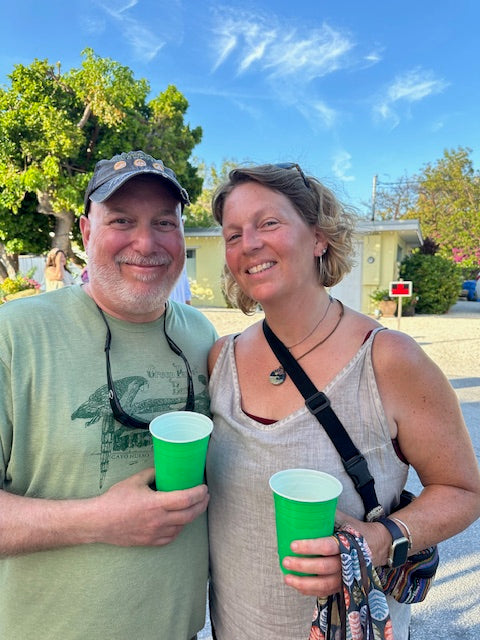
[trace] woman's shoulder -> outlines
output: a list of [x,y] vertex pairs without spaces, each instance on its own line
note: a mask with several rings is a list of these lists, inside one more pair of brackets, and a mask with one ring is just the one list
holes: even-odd
[[345,306],[345,324],[338,337],[345,346],[350,343],[352,349],[358,349],[358,345],[366,343],[371,339],[373,356],[379,366],[382,362],[385,367],[391,367],[393,363],[410,362],[415,361],[425,355],[418,343],[409,335],[396,330],[387,328],[375,319]]
[[210,350],[208,358],[208,367],[210,374],[213,369],[218,358],[225,344],[230,341],[234,339],[237,334],[229,334],[221,337],[214,343]]
[[407,334],[396,330],[389,329],[376,332],[373,344],[372,351],[373,360],[375,368],[378,373],[387,373],[393,377],[413,376],[412,378],[424,369],[434,365],[421,346],[417,343],[415,339]]

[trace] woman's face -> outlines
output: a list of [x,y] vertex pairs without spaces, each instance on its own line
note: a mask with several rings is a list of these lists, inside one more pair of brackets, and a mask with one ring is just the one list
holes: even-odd
[[319,288],[315,257],[321,255],[327,243],[322,232],[306,224],[287,197],[253,181],[237,185],[225,200],[223,210],[223,233],[226,249],[226,262],[237,283],[246,294],[263,305],[273,301],[308,291],[310,287]]

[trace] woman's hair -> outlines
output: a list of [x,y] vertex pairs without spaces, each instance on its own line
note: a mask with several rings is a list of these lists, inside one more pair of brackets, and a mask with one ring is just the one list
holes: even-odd
[[[45,267],[55,267],[56,257],[58,253],[62,253],[65,257],[66,259],[66,255],[65,253],[62,249],[56,248],[52,248],[48,253],[47,255]],[[70,272],[66,264],[65,267],[64,267],[66,271]]]
[[[294,163],[277,165],[273,164],[234,168],[229,174],[228,180],[217,189],[212,199],[212,211],[214,219],[222,226],[223,212],[226,199],[238,185],[250,182],[258,183],[287,197],[299,215],[307,225],[317,228],[323,232],[328,244],[327,251],[323,256],[315,258],[317,268],[319,284],[328,287],[335,286],[353,267],[353,232],[356,216],[341,203],[330,190],[312,176],[305,176],[299,165]],[[222,285],[226,296],[231,303],[247,314],[255,312],[257,302],[244,294],[225,264],[222,279]]]

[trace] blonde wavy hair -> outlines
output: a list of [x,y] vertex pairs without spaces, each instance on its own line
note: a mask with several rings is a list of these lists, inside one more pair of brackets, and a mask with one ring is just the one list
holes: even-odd
[[[235,168],[229,174],[227,181],[218,187],[212,199],[212,211],[214,219],[222,226],[223,212],[226,199],[238,185],[248,182],[256,182],[287,197],[299,215],[307,225],[320,229],[325,236],[328,244],[327,252],[322,257],[315,257],[319,284],[326,287],[335,286],[353,267],[353,232],[357,216],[337,199],[333,192],[312,176],[306,176],[298,165],[292,162],[280,165],[270,164]],[[258,303],[245,294],[240,288],[225,263],[222,278],[222,286],[226,297],[234,307],[238,308],[247,315],[255,312]]]

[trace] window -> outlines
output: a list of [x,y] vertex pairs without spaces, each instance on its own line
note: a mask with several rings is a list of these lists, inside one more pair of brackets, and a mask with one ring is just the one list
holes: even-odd
[[186,252],[186,265],[187,275],[190,280],[195,280],[195,282],[197,278],[196,259],[196,249],[192,249],[188,248]]

